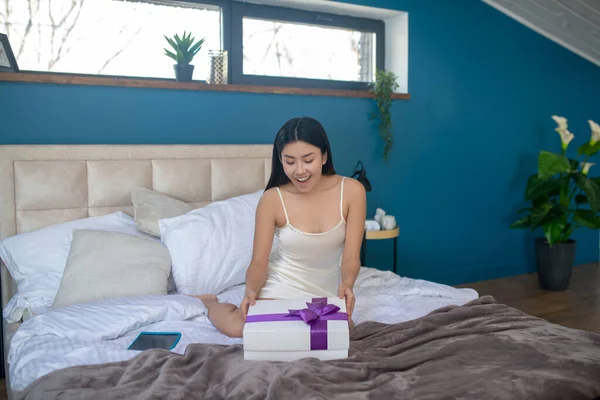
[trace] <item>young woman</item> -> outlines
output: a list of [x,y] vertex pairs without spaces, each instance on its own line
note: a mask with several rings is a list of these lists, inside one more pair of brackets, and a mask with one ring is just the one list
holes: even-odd
[[[329,142],[323,126],[314,119],[305,117],[291,119],[285,123],[276,135],[273,148],[271,177],[257,207],[252,260],[247,270],[245,296],[239,308],[232,304],[219,303],[216,296],[200,296],[208,310],[208,317],[219,331],[231,337],[241,337],[248,309],[258,299],[284,299],[338,296],[345,299],[348,315],[352,315],[355,303],[353,287],[360,268],[360,251],[366,215],[366,194],[363,186],[356,180],[336,175]],[[271,254],[275,234],[278,238],[278,244]]]

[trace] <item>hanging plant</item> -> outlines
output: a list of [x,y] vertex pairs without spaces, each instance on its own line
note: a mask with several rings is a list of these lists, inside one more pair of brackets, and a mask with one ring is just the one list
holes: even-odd
[[384,142],[383,158],[387,164],[393,143],[392,128],[392,122],[390,108],[392,104],[392,95],[398,86],[396,76],[392,71],[376,70],[376,79],[372,86],[372,91],[379,110],[371,115],[371,119],[375,119],[379,116],[379,132]]

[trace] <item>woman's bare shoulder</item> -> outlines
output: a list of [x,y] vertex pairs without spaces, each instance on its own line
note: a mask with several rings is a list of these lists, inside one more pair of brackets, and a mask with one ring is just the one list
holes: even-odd
[[279,201],[277,192],[275,188],[271,188],[263,192],[258,202],[256,209],[256,216],[257,220],[274,222],[277,216],[276,207],[276,201]]
[[349,199],[356,199],[356,198],[360,199],[366,197],[366,191],[363,185],[357,180],[349,177],[345,177],[344,184],[344,197],[348,196]]
[[268,208],[272,208],[279,200],[279,196],[275,187],[273,187],[269,189],[265,191],[264,191],[259,201],[259,206],[261,207]]

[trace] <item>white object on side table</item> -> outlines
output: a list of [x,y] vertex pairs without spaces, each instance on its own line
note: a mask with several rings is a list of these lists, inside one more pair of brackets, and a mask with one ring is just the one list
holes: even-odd
[[379,222],[378,222],[374,220],[366,220],[365,223],[365,230],[368,231],[379,231],[381,228]]
[[396,220],[394,216],[390,215],[386,215],[382,217],[381,224],[383,230],[391,230],[395,228],[396,226]]

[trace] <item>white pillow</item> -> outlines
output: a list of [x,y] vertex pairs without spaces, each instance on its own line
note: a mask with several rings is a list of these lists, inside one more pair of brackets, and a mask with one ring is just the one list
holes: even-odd
[[17,294],[13,296],[3,311],[5,318],[10,322],[17,322],[23,317],[23,313],[33,308],[50,307],[53,303],[58,290],[69,252],[70,244],[70,235],[73,229],[86,229],[110,231],[128,233],[158,240],[154,237],[141,232],[137,229],[133,219],[121,211],[107,215],[87,218],[54,225],[37,230],[12,236],[0,241],[0,255],[17,286]]
[[264,191],[260,190],[254,193],[219,201],[177,217],[159,220],[161,239],[169,250],[172,261],[172,274],[178,293],[192,295],[217,294],[230,287],[245,282],[245,274],[251,260],[254,234],[255,215],[258,202]]
[[160,237],[160,232],[158,224],[158,219],[175,217],[186,213],[193,210],[193,206],[159,192],[142,187],[138,187],[131,190],[131,198],[134,209],[134,219],[139,230],[148,234],[155,236]]
[[55,308],[105,299],[137,296],[138,295],[167,295],[167,281],[170,271],[170,257],[167,248],[160,242],[124,233],[92,230],[74,230],[69,254],[63,276],[54,303]]

